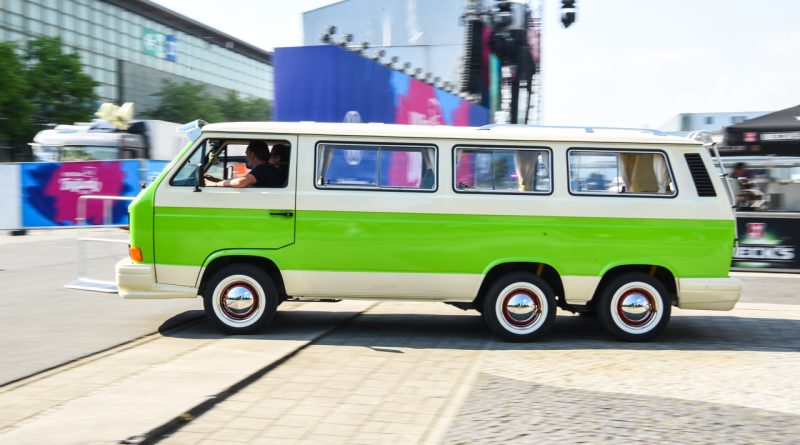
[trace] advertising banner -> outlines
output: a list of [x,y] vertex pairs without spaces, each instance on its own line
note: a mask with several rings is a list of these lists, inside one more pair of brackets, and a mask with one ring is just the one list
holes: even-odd
[[20,186],[20,164],[0,164],[0,185],[3,189],[3,193],[0,193],[0,230],[17,229],[21,228],[21,220],[20,203],[21,199]]
[[737,215],[737,226],[739,237],[739,245],[735,253],[732,266],[737,269],[792,270],[800,270],[800,263],[797,257],[797,252],[800,245],[800,215],[796,218],[786,217],[762,216],[758,215],[750,216]]
[[171,161],[153,160],[146,160],[146,170],[145,174],[147,176],[140,181],[148,185],[156,179],[169,163]]
[[[123,161],[105,161],[50,163],[33,163],[21,165],[22,209],[22,228],[57,227],[78,225],[78,198],[84,195],[135,196],[140,188],[140,160],[125,160]],[[103,203],[93,200],[87,203],[86,212],[86,224],[104,224]],[[111,204],[110,224],[119,225],[127,224],[127,201],[118,201]]]
[[337,46],[327,45],[276,49],[274,57],[275,83],[275,121],[355,122],[370,122],[427,125],[480,126],[489,123],[489,111],[484,107],[477,105],[361,55]]

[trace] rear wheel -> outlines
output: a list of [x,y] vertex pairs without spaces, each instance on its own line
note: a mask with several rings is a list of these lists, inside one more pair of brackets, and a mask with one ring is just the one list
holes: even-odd
[[629,341],[649,341],[661,333],[666,327],[670,319],[671,308],[666,289],[662,282],[652,276],[638,272],[625,274],[611,281],[603,291],[597,306],[598,317],[605,328],[613,335],[622,340]]
[[238,264],[224,267],[215,273],[210,280],[204,294],[204,307],[206,314],[215,324],[222,331],[229,334],[251,334],[260,331],[274,318],[278,302],[278,296],[276,288],[271,278],[262,270],[250,264]]
[[550,329],[555,319],[556,308],[554,292],[546,282],[532,273],[522,272],[517,272],[503,276],[492,285],[485,297],[483,309],[483,314],[489,328],[496,334],[506,340],[515,342],[530,341],[540,336]]

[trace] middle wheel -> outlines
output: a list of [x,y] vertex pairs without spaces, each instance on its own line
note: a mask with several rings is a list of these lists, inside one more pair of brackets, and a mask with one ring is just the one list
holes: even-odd
[[526,272],[514,272],[506,275],[497,280],[490,288],[486,295],[484,302],[484,317],[490,329],[496,334],[506,340],[517,342],[533,340],[546,332],[552,325],[555,319],[556,306],[554,293],[548,283],[534,274]]

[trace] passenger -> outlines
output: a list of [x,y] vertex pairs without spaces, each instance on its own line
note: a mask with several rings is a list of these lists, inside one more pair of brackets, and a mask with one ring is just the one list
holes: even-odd
[[274,144],[270,153],[269,164],[275,173],[273,177],[274,185],[269,185],[269,187],[285,187],[288,177],[288,166],[290,151],[289,147],[284,144]]
[[205,175],[205,179],[209,182],[205,186],[218,187],[233,187],[237,188],[252,187],[283,187],[286,177],[279,167],[281,162],[282,152],[276,153],[274,149],[280,145],[273,146],[273,153],[270,154],[266,143],[262,141],[254,141],[249,144],[245,153],[248,163],[253,167],[246,175],[226,180],[222,180],[209,175]]

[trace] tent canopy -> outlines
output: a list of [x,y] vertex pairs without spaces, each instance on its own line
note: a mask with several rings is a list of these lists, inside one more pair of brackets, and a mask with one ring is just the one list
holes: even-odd
[[739,150],[727,150],[721,147],[721,153],[729,151],[733,154],[755,154],[800,155],[800,105],[781,110],[726,127],[723,145],[728,148],[739,147]]

